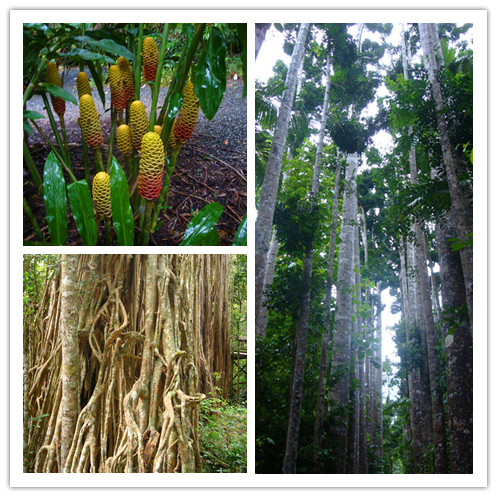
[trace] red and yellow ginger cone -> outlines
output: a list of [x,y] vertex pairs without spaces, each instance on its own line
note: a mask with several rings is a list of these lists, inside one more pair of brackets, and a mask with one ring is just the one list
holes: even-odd
[[[53,62],[48,62],[46,70],[46,78],[48,83],[58,86],[62,88],[62,84],[58,70],[57,65]],[[59,117],[61,119],[63,118],[65,111],[65,101],[59,97],[55,97],[51,95],[51,100],[54,111]]]
[[184,88],[183,93],[184,97],[183,104],[173,125],[173,132],[175,139],[179,142],[183,143],[191,137],[198,118],[199,108],[199,103],[194,91],[193,84],[189,79]]
[[140,150],[143,136],[147,133],[149,125],[148,119],[145,108],[142,102],[138,100],[132,103],[130,107],[130,113],[129,124],[131,129],[133,145],[136,150]]
[[142,48],[142,60],[144,71],[144,76],[146,81],[155,81],[159,54],[158,49],[156,43],[154,39],[150,37],[146,37],[143,41]]
[[78,95],[78,98],[80,98],[84,95],[89,94],[87,95],[91,95],[91,89],[88,77],[86,73],[85,72],[81,72],[77,74],[76,83]]
[[140,195],[145,199],[151,201],[156,199],[160,196],[165,159],[164,145],[159,135],[153,132],[147,132],[143,137],[141,147],[141,155],[139,167],[138,181],[137,188]]
[[121,72],[126,99],[128,101],[133,101],[135,97],[134,78],[130,65],[129,61],[124,57],[122,56],[118,58],[117,64]]
[[132,155],[133,151],[132,136],[131,129],[127,124],[123,124],[118,127],[116,135],[117,141],[117,145],[119,150],[124,157],[128,157]]
[[117,65],[113,65],[109,67],[109,82],[111,93],[111,103],[112,107],[116,110],[124,110],[126,107],[126,98],[121,71]]
[[93,99],[91,95],[86,94],[81,96],[80,101],[80,115],[78,122],[83,131],[87,145],[93,147],[97,147],[104,142],[98,113]]
[[92,190],[95,207],[96,212],[105,219],[109,219],[112,213],[110,191],[110,176],[105,172],[99,172],[94,177]]

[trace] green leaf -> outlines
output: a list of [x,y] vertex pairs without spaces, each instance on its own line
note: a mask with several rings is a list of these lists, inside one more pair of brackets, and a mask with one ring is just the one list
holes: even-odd
[[38,112],[30,110],[24,110],[23,113],[23,119],[33,119],[31,120],[42,119],[46,117],[42,114]]
[[47,91],[54,97],[59,97],[66,101],[68,101],[78,106],[78,101],[73,95],[62,88],[56,85],[44,82],[40,82],[40,86]]
[[88,69],[89,69],[98,91],[102,104],[103,108],[105,108],[105,93],[103,88],[101,72],[97,71],[96,67],[92,61],[88,61],[87,63]]
[[52,151],[48,156],[45,163],[43,177],[43,195],[47,222],[51,240],[53,245],[62,245],[66,243],[67,229],[67,206],[66,185],[61,166],[55,154]]
[[225,62],[226,52],[226,46],[222,35],[219,29],[213,27],[206,45],[194,69],[193,75],[195,92],[203,112],[207,119],[212,119],[215,115],[224,96],[226,85],[226,66]]
[[111,194],[112,216],[114,227],[118,241],[121,246],[129,246],[134,244],[134,226],[133,215],[130,203],[128,184],[124,172],[117,161],[113,156],[110,171],[110,182]]
[[233,246],[246,246],[247,244],[247,216],[245,215],[241,223],[238,228],[233,241]]
[[114,59],[102,54],[90,51],[86,49],[77,48],[73,48],[73,49],[66,53],[61,55],[68,57],[75,58],[76,60],[80,59],[82,60],[89,61],[100,62],[104,64],[108,63],[109,64],[113,64],[115,63]]
[[92,200],[89,187],[85,179],[70,184],[67,188],[70,206],[72,211],[76,226],[81,237],[84,245],[89,246],[96,245],[98,236],[97,227],[94,215]]
[[178,113],[183,103],[183,98],[184,98],[182,93],[172,92],[171,97],[169,101],[167,112],[167,117],[172,120]]
[[90,37],[86,36],[80,36],[75,38],[82,42],[87,43],[89,46],[104,50],[106,52],[112,54],[116,56],[122,56],[126,57],[129,61],[136,61],[136,58],[133,53],[129,51],[126,47],[117,43],[113,40],[109,39],[96,40]]
[[199,245],[203,246],[208,245],[218,245],[219,241],[219,235],[216,229],[216,225],[221,215],[223,210],[222,206],[217,201],[206,206],[195,215],[187,226],[182,242],[179,244],[182,246],[188,246]]

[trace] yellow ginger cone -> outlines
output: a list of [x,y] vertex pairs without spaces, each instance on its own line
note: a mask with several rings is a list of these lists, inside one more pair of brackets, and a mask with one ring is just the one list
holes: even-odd
[[132,103],[130,107],[130,115],[129,124],[131,129],[133,145],[136,150],[140,150],[141,146],[142,139],[144,135],[148,130],[149,124],[145,108],[141,101],[137,100]]
[[122,56],[118,58],[117,64],[121,72],[122,76],[124,89],[127,101],[133,101],[135,93],[134,84],[134,78],[132,72],[129,61],[124,57]]
[[98,214],[104,218],[110,218],[112,213],[110,191],[110,176],[105,172],[100,172],[95,175],[93,182],[93,200],[95,205],[95,209]]
[[161,190],[163,173],[165,161],[165,157],[164,146],[160,136],[153,132],[147,132],[143,137],[141,147],[141,155],[139,167],[138,181],[137,188],[140,195],[147,200],[154,200],[159,197]]
[[156,43],[153,38],[147,37],[143,40],[142,49],[142,60],[144,71],[144,76],[146,81],[150,81],[154,82],[156,77],[156,73],[159,55]]
[[[53,62],[48,62],[46,70],[46,78],[48,83],[58,86],[62,88],[62,84],[58,70],[57,65]],[[61,120],[65,112],[65,101],[59,97],[55,97],[51,95],[51,100],[53,108],[56,114],[57,114]]]
[[184,143],[192,134],[197,121],[199,110],[199,103],[194,91],[192,82],[189,79],[184,88],[183,93],[184,97],[183,104],[179,112],[173,127],[173,132],[176,140],[182,143]]
[[162,131],[162,126],[158,125],[154,125],[154,130],[152,131],[160,136]]
[[131,129],[127,124],[123,124],[118,127],[116,135],[117,139],[117,145],[119,150],[123,156],[127,157],[132,155],[133,151],[132,136]]
[[77,74],[76,83],[78,95],[78,99],[79,98],[86,94],[91,95],[91,89],[88,77],[86,73],[85,72],[81,72]]
[[113,65],[109,67],[109,82],[111,93],[111,104],[114,109],[119,110],[124,110],[126,107],[126,99],[122,75],[120,70],[117,65]]
[[80,115],[78,122],[83,131],[87,145],[93,147],[97,147],[104,142],[98,113],[93,99],[91,95],[86,94],[81,96],[80,101]]

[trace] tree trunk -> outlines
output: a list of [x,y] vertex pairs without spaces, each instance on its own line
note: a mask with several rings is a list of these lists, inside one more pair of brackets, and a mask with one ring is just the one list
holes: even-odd
[[61,419],[60,454],[62,472],[67,472],[66,463],[75,432],[77,419],[79,414],[79,393],[80,387],[79,350],[77,320],[79,307],[78,268],[79,257],[75,255],[63,254],[61,266],[61,302],[60,325],[62,360],[61,378],[62,382]]
[[321,350],[319,376],[317,394],[316,415],[315,419],[313,443],[314,447],[313,462],[315,471],[318,472],[319,458],[319,451],[322,446],[323,423],[327,376],[328,368],[328,355],[330,342],[331,312],[331,305],[336,242],[338,215],[339,193],[341,161],[338,160],[335,172],[334,193],[334,197],[332,215],[332,226],[330,232],[330,237],[328,257],[323,319],[324,323]]
[[310,23],[301,23],[298,36],[287,75],[286,82],[286,89],[283,95],[274,133],[270,154],[267,162],[265,175],[261,191],[255,230],[255,289],[256,335],[260,336],[259,328],[262,305],[264,278],[274,213],[275,204],[280,177],[283,154],[290,120],[297,78],[298,69],[305,50],[305,43]]
[[468,316],[465,307],[465,288],[459,253],[450,250],[450,244],[447,240],[454,237],[455,231],[450,218],[447,224],[436,226],[436,236],[439,255],[442,286],[443,314],[444,318],[449,324],[445,331],[445,344],[447,388],[448,429],[450,444],[450,449],[449,453],[451,473],[468,474],[473,473],[473,343]]
[[[314,250],[314,237],[311,238],[304,261],[302,295],[299,313],[299,319],[295,337],[295,359],[290,390],[290,399],[286,447],[283,465],[283,473],[295,473],[296,469],[301,410],[305,369],[305,362],[310,311],[311,298],[312,266]],[[312,202],[318,194],[324,138],[328,112],[329,95],[331,82],[331,73],[330,58],[328,54],[327,59],[327,75],[320,130],[316,147],[316,154],[310,195]]]
[[266,35],[267,30],[270,28],[271,24],[269,23],[256,23],[255,26],[255,59],[257,59],[258,54],[263,43]]
[[332,428],[332,436],[335,443],[334,450],[334,463],[331,469],[333,473],[346,473],[348,419],[347,406],[349,397],[350,361],[352,326],[353,303],[351,289],[354,284],[354,225],[356,221],[356,178],[358,163],[358,154],[352,154],[347,157],[347,164],[345,181],[346,185],[343,197],[343,208],[337,279],[337,291],[335,325],[335,331],[333,337],[332,368],[339,378],[331,393],[333,404],[334,418]]
[[[466,241],[473,229],[472,208],[470,201],[461,190],[458,179],[454,150],[449,138],[447,126],[447,119],[440,81],[437,73],[444,63],[440,53],[440,42],[438,36],[436,24],[418,23],[421,43],[425,57],[424,61],[427,69],[433,97],[435,104],[438,130],[440,140],[453,213],[455,219],[458,237],[462,241]],[[472,245],[468,244],[465,248],[460,250],[460,254],[465,283],[467,305],[472,329],[473,268],[473,254]]]
[[[39,420],[41,430],[32,433],[28,449],[36,455],[34,472],[201,472],[198,434],[199,404],[212,387],[229,388],[231,375],[230,354],[230,255],[80,255],[63,257],[59,299],[59,284],[54,278],[50,301],[40,305],[34,346],[37,351],[35,372],[30,378],[25,401],[30,408],[29,417],[34,418],[49,412],[49,417]],[[66,385],[70,380],[80,385],[67,401]],[[65,434],[72,433],[68,446],[64,447]],[[65,364],[76,356],[79,366]],[[70,424],[64,425],[67,410],[71,416]],[[60,312],[60,333],[57,325]],[[60,457],[57,447],[60,440]]]

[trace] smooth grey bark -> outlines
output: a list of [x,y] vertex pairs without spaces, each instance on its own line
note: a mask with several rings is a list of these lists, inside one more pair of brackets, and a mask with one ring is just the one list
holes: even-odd
[[266,35],[267,30],[271,27],[271,23],[256,23],[255,26],[255,59],[257,59],[258,54],[263,43]]
[[327,374],[328,370],[328,355],[330,343],[331,313],[331,306],[333,279],[336,245],[336,239],[338,219],[339,190],[340,182],[341,159],[338,160],[335,172],[334,193],[334,197],[332,213],[332,224],[330,232],[330,238],[328,256],[323,321],[324,320],[323,332],[321,350],[317,395],[313,442],[314,447],[313,462],[316,471],[318,468],[318,455],[322,445],[323,424]]
[[[310,312],[312,273],[312,266],[314,250],[314,237],[312,237],[304,259],[302,296],[299,312],[299,319],[295,337],[295,358],[290,391],[289,411],[285,454],[282,469],[283,473],[295,473],[296,469],[301,410],[305,369],[305,362]],[[318,194],[324,140],[328,111],[331,77],[331,67],[329,53],[327,59],[327,67],[326,84],[320,128],[317,145],[310,196],[312,202]]]
[[376,338],[378,342],[374,357],[380,366],[379,368],[373,367],[375,384],[374,388],[376,404],[376,417],[375,421],[377,426],[376,436],[375,457],[376,462],[383,460],[383,427],[382,394],[382,371],[382,312],[381,283],[379,280],[376,285]]
[[332,367],[338,376],[337,382],[330,394],[336,414],[331,431],[336,444],[334,463],[331,472],[345,474],[346,470],[348,420],[347,405],[349,396],[350,362],[353,303],[351,289],[354,284],[354,226],[356,219],[356,178],[358,163],[358,154],[349,154],[347,158],[347,164],[345,176],[345,189],[343,197],[343,206],[342,223],[337,278],[337,292],[335,322],[335,329],[333,337]]
[[79,346],[77,322],[78,318],[78,287],[77,280],[79,256],[75,255],[63,254],[61,261],[61,302],[60,325],[62,359],[61,378],[62,384],[61,417],[60,462],[60,472],[67,472],[65,465],[73,439],[79,411],[80,372],[79,363]]
[[[451,201],[451,206],[456,223],[457,235],[460,240],[465,241],[473,229],[472,208],[470,201],[464,194],[459,185],[454,149],[450,141],[447,126],[447,119],[440,81],[438,77],[438,71],[443,65],[443,59],[441,55],[440,44],[436,24],[428,23],[418,23],[419,33],[424,55],[424,62],[427,69],[436,111],[437,124]],[[465,284],[467,305],[472,331],[473,289],[473,254],[472,245],[468,245],[460,251],[461,261]]]
[[256,336],[260,336],[259,326],[262,306],[264,278],[276,200],[284,150],[292,109],[297,79],[297,73],[305,48],[305,43],[309,28],[309,23],[301,23],[297,39],[292,56],[285,84],[286,89],[283,95],[274,132],[271,149],[266,167],[264,179],[260,194],[260,198],[255,229],[255,308]]

